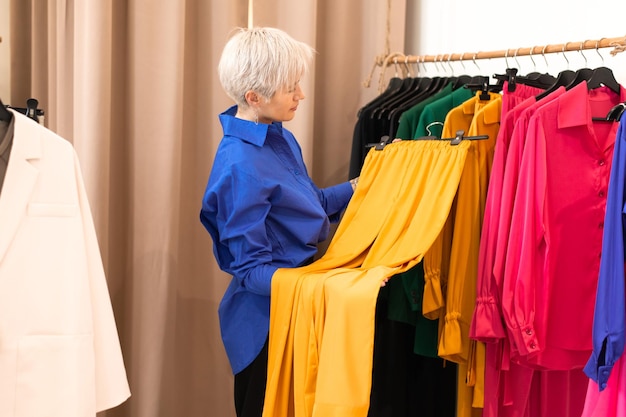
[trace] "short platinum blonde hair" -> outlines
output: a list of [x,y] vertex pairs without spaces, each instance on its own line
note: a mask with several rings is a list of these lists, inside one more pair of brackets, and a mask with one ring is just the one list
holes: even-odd
[[244,94],[251,89],[268,101],[280,89],[293,87],[307,71],[315,50],[308,45],[294,39],[283,31],[275,28],[266,27],[246,29],[240,27],[226,44],[222,53],[218,67],[219,78],[225,93],[239,105],[248,106]]

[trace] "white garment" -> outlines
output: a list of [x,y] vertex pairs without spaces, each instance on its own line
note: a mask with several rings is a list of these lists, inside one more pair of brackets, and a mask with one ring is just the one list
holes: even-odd
[[114,407],[127,399],[130,393],[100,253],[82,176],[75,150],[69,142],[17,112],[12,111],[15,119],[13,145],[0,199],[0,417],[92,417],[99,411]]

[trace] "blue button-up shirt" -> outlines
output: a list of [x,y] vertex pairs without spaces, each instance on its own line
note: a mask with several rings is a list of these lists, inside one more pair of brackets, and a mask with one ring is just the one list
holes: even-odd
[[625,293],[625,264],[624,247],[625,229],[624,218],[626,159],[626,112],[621,119],[616,138],[608,190],[600,266],[593,324],[593,349],[592,354],[584,369],[585,373],[592,379],[597,382],[600,390],[606,388],[610,373],[615,363],[623,353],[625,342],[625,316],[626,312]]
[[328,237],[330,222],[339,220],[339,216],[346,207],[353,193],[349,181],[323,190],[316,187],[307,172],[299,145],[293,135],[279,123],[259,124],[234,117],[238,108],[234,106],[219,116],[223,128],[224,136],[218,148],[203,199],[200,219],[214,241],[213,251],[220,268],[233,276],[219,307],[221,334],[232,369],[235,374],[241,371],[255,359],[266,341],[269,329],[271,279],[276,269],[300,266],[316,254],[317,244]]

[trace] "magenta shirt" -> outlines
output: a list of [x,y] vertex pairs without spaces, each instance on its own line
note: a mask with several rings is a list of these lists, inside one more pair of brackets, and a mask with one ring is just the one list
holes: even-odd
[[[530,119],[538,109],[565,93],[565,87],[560,87],[549,95],[525,109],[520,110],[516,118],[509,145],[506,155],[505,170],[503,176],[499,199],[500,207],[500,215],[495,232],[494,243],[495,249],[492,272],[494,281],[498,287],[501,302],[500,309],[506,328],[507,338],[513,338],[508,329],[518,327],[512,314],[512,310],[502,308],[503,304],[511,305],[512,299],[511,283],[504,280],[504,271],[507,260],[507,252],[515,194],[519,178],[519,172]],[[508,343],[506,352],[507,360],[509,355],[517,356],[517,349],[514,343]]]
[[[501,313],[501,282],[495,281],[493,274],[493,267],[496,249],[498,225],[501,212],[501,199],[506,157],[516,118],[521,112],[537,101],[532,95],[510,110],[502,114],[500,127],[494,151],[493,161],[485,207],[484,218],[481,233],[478,264],[476,308],[473,317],[470,330],[470,338],[488,343],[504,338],[506,334],[504,331]],[[507,94],[503,95],[503,112],[505,106]],[[536,94],[538,94],[543,90],[539,90]]]
[[503,308],[513,320],[507,324],[518,352],[529,365],[550,369],[583,368],[591,352],[591,331],[602,241],[605,208],[617,123],[592,122],[592,117],[604,117],[613,106],[626,99],[625,89],[618,96],[605,87],[588,91],[585,81],[540,108],[530,120],[522,156],[510,227],[504,276],[504,281],[511,285],[503,291]]

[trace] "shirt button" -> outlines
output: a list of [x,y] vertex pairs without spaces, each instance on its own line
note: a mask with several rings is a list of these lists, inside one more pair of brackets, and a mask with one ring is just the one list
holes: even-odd
[[600,191],[598,194],[599,197],[603,198],[605,196],[605,192],[604,191]]
[[598,225],[598,226],[601,230],[604,226],[604,223],[602,222],[601,221]]
[[535,342],[531,342],[529,345],[529,348],[532,350],[536,349],[536,345]]
[[599,160],[598,163],[599,166],[604,166],[605,164],[605,160]]
[[530,336],[533,333],[531,329],[527,329],[526,328],[525,333]]

